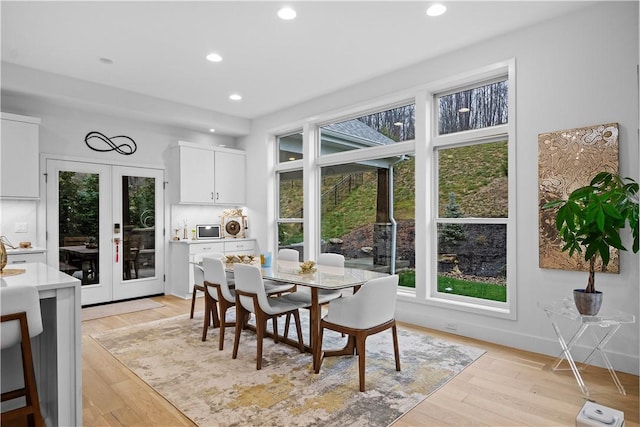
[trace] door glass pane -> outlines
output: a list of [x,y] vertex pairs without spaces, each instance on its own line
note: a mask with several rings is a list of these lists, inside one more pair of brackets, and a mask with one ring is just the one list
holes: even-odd
[[60,171],[58,177],[59,199],[59,270],[82,280],[82,285],[86,285],[99,283],[99,206],[99,174],[66,171]]
[[123,280],[130,280],[142,278],[155,277],[156,273],[155,258],[155,179],[146,177],[122,176],[122,216],[123,222],[122,226],[123,236],[122,248],[123,268]]

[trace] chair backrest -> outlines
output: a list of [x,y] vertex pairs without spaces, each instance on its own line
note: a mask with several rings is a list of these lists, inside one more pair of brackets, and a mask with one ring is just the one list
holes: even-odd
[[320,253],[317,258],[317,265],[323,265],[337,267],[344,267],[345,259],[344,255],[333,253]]
[[278,259],[281,260],[290,261],[294,261],[298,262],[299,260],[300,254],[297,250],[293,249],[284,248],[279,250],[278,255]]
[[[385,323],[395,318],[395,313],[397,294],[397,289],[399,278],[396,274],[367,281],[354,295],[342,299],[350,308],[346,311],[343,325],[359,329],[365,329]],[[329,313],[331,313],[331,302],[329,305]]]
[[203,267],[198,264],[201,264],[203,259],[203,254],[194,254],[194,260],[192,264],[193,273],[194,279],[194,284],[203,285],[204,279],[204,271]]
[[84,245],[86,241],[87,242],[88,238],[85,236],[67,236],[63,237],[63,246],[75,246]]
[[[235,296],[232,294],[228,285],[227,279],[223,262],[220,258],[206,256],[203,258],[204,276],[204,280],[208,282],[220,285],[223,297],[229,302],[235,302]],[[218,294],[214,289],[207,287],[209,294],[216,300],[218,300]]]
[[[3,315],[26,312],[29,335],[32,337],[39,335],[43,330],[43,326],[40,307],[40,301],[37,289],[33,286],[17,286],[15,287],[4,287],[0,288],[0,314]],[[19,321],[2,322],[0,329],[0,348],[4,349],[15,345],[21,342],[21,335]]]
[[[264,309],[270,306],[259,267],[248,264],[242,264],[236,263],[234,267],[235,286],[237,291],[242,291],[255,294],[258,296],[258,304]],[[252,312],[255,312],[252,298],[244,296],[240,296],[240,301],[244,308]]]

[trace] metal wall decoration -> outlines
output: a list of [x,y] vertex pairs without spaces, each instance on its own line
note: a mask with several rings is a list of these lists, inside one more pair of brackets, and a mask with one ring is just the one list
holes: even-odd
[[222,227],[223,233],[223,237],[228,238],[246,238],[247,222],[247,217],[243,213],[242,207],[237,209],[228,209],[224,210],[221,216]]
[[[121,136],[108,137],[99,132],[91,131],[85,137],[85,142],[88,147],[95,151],[104,152],[114,151],[123,155],[130,155],[136,152],[137,148],[137,145],[133,139],[127,136],[119,135]],[[120,140],[121,143],[118,143],[113,140]]]
[[[538,134],[539,167],[539,267],[544,268],[583,271],[589,271],[589,265],[579,253],[570,258],[567,252],[562,252],[563,241],[559,238],[555,223],[555,211],[540,209],[544,204],[551,200],[566,199],[572,191],[588,184],[597,173],[604,171],[618,173],[619,166],[618,149],[618,123],[609,123],[581,128]],[[610,262],[606,271],[619,274],[619,250],[612,250]],[[601,263],[597,260],[596,271],[601,269]]]

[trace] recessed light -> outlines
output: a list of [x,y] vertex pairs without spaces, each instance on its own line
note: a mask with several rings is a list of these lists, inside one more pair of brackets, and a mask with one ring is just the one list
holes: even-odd
[[214,128],[210,128],[209,131],[209,132],[214,133],[215,131],[215,129]]
[[220,62],[222,61],[222,57],[219,54],[215,53],[211,53],[206,56],[206,59],[212,62]]
[[296,14],[295,10],[289,7],[283,7],[278,11],[278,15],[281,19],[286,20],[291,20],[295,18],[297,14]]
[[458,110],[461,113],[465,113],[470,111],[470,108],[466,107],[463,107]]
[[288,159],[289,161],[293,161],[297,159],[294,157],[289,157]]
[[99,58],[99,61],[104,64],[110,65],[114,63],[114,61],[112,59],[104,57],[100,57],[102,58]]
[[238,94],[231,94],[229,97],[229,99],[234,101],[238,101],[242,99],[242,96]]
[[434,4],[428,8],[426,12],[428,16],[433,16],[431,17],[439,16],[445,13],[447,9],[445,5],[439,4]]

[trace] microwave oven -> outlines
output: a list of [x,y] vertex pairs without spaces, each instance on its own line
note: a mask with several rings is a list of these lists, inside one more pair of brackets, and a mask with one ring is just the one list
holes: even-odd
[[221,224],[203,224],[199,225],[196,225],[196,240],[202,240],[221,239],[222,237],[221,228]]

